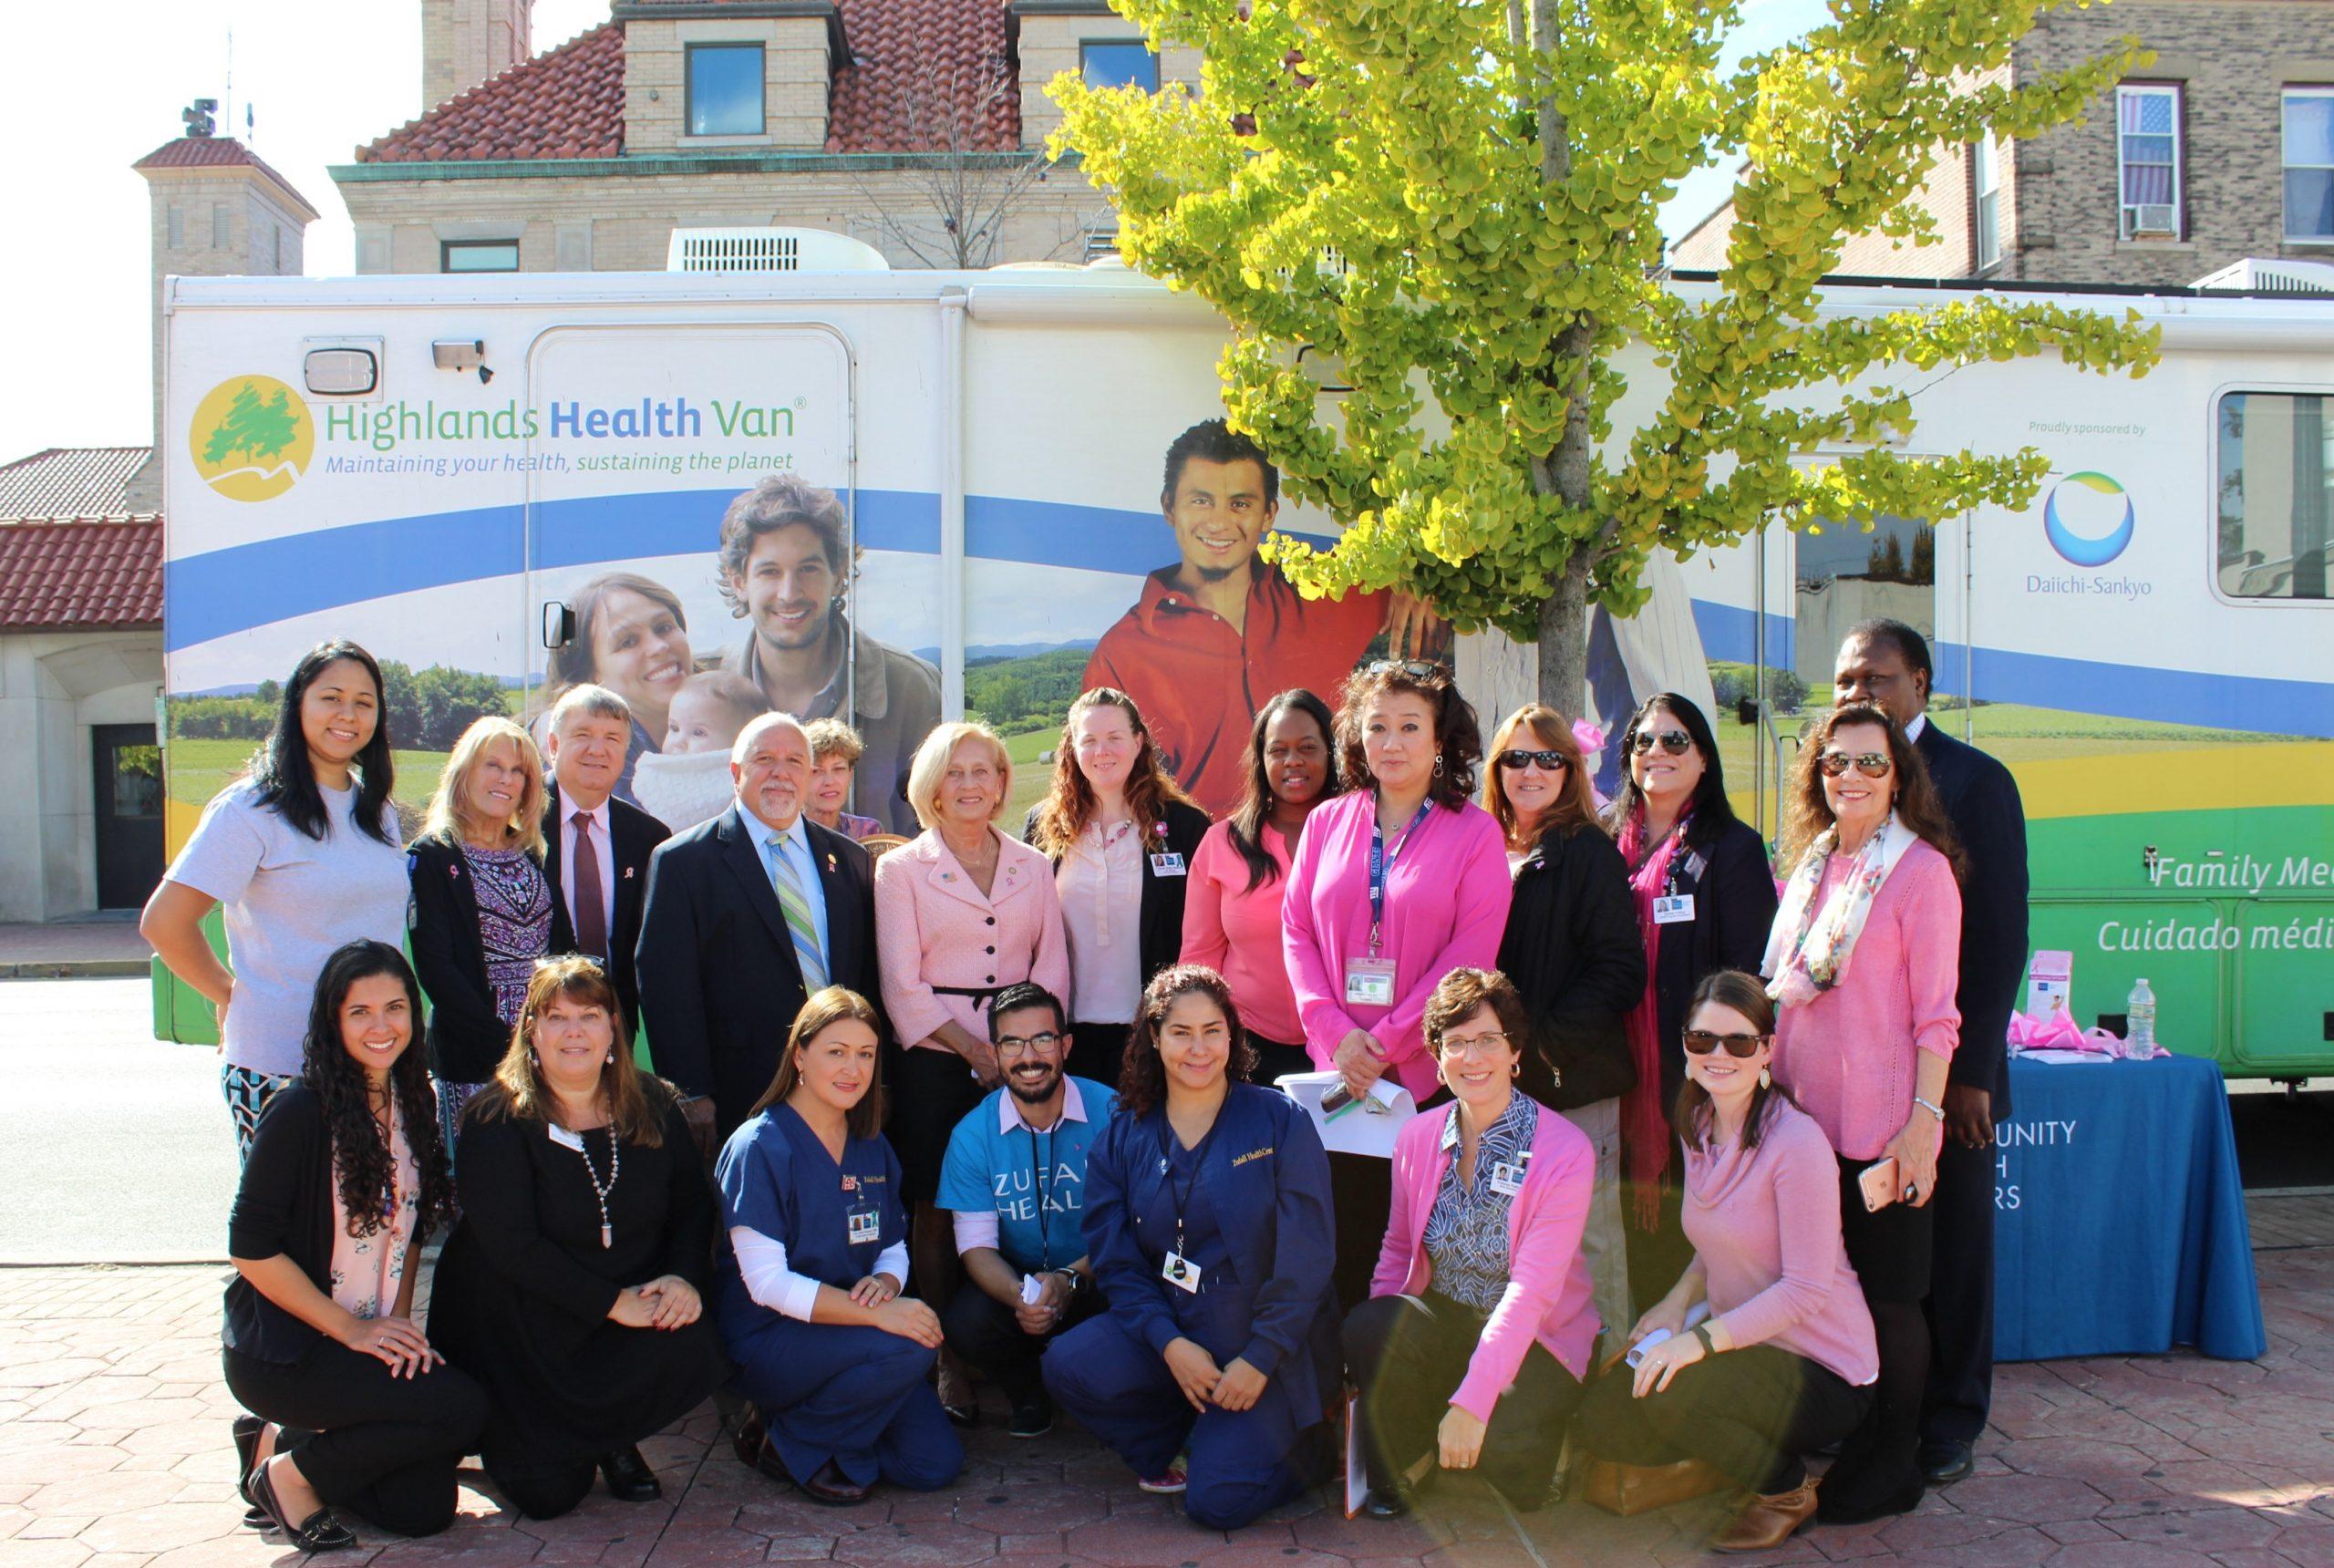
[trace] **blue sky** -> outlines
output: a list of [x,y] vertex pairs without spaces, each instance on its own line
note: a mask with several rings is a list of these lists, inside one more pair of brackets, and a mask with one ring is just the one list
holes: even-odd
[[[229,129],[243,135],[246,108],[254,111],[253,144],[323,215],[306,232],[305,271],[313,276],[349,273],[354,239],[326,165],[350,160],[353,149],[419,113],[419,0],[129,0],[106,7],[30,5],[11,7],[11,47],[0,60],[0,91],[17,119],[5,179],[10,210],[20,221],[0,253],[0,296],[11,375],[0,379],[0,461],[49,446],[135,444],[150,439],[149,189],[129,165],[180,132],[179,111],[198,96],[228,98]],[[1751,0],[1736,45],[1746,53],[1795,36],[1824,15],[1821,0]],[[533,28],[539,52],[606,18],[607,0],[536,0]],[[1681,232],[1724,198],[1731,170],[1716,168],[1688,181],[1665,223]],[[232,93],[228,85],[229,32],[234,34]],[[92,17],[102,14],[105,36],[92,37]]]

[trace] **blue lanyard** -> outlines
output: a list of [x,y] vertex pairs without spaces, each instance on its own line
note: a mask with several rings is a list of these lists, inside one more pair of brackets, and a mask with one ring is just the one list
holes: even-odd
[[1372,841],[1369,861],[1369,888],[1371,907],[1370,957],[1375,960],[1380,953],[1387,872],[1432,807],[1431,799],[1422,803],[1389,854],[1387,851],[1382,829],[1373,813]]

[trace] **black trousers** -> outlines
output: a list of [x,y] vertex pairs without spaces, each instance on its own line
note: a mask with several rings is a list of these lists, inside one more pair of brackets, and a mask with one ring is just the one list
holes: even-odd
[[1350,1312],[1370,1298],[1369,1286],[1390,1220],[1392,1161],[1389,1159],[1332,1151],[1327,1155],[1333,1191],[1333,1231],[1336,1252],[1331,1274],[1339,1311]]
[[1929,1206],[1934,1212],[1933,1264],[1926,1311],[1931,1340],[1931,1363],[1920,1415],[1919,1432],[1924,1440],[1974,1443],[1983,1431],[1989,1416],[1993,1358],[1995,1257],[1994,1250],[1996,1149],[1967,1149],[1948,1139],[1939,1155],[1937,1186]]
[[[1421,1459],[1438,1453],[1438,1429],[1480,1340],[1488,1315],[1431,1293],[1424,1298],[1396,1295],[1369,1298],[1347,1315],[1343,1327],[1344,1357],[1358,1394],[1357,1410],[1369,1484],[1377,1489],[1393,1484]],[[1500,1398],[1487,1428],[1477,1466],[1483,1477],[1521,1511],[1545,1507],[1565,1431],[1582,1393],[1582,1385],[1543,1347],[1535,1343],[1527,1352],[1513,1386]]]
[[1067,1312],[1050,1334],[1039,1338],[1023,1331],[1011,1307],[995,1300],[967,1276],[958,1287],[941,1316],[946,1345],[969,1365],[995,1379],[1014,1406],[1028,1404],[1043,1394],[1041,1359],[1054,1337],[1095,1314],[1102,1306],[1100,1292],[1090,1284],[1079,1291]]
[[596,1460],[586,1460],[549,1466],[517,1468],[489,1463],[486,1468],[491,1480],[511,1505],[527,1518],[539,1521],[557,1518],[573,1510],[590,1493],[598,1471]]
[[1069,1075],[1085,1078],[1116,1090],[1119,1085],[1124,1055],[1132,1026],[1129,1022],[1073,1021],[1068,1026],[1073,1038],[1064,1068]]
[[1929,1335],[1923,1302],[1930,1295],[1936,1198],[1917,1209],[1900,1202],[1871,1212],[1864,1205],[1858,1179],[1869,1161],[1838,1157],[1843,1250],[1862,1285],[1874,1326],[1880,1369],[1874,1404],[1866,1418],[1843,1445],[1841,1457],[1825,1477],[1823,1508],[1853,1517],[1916,1501],[1922,1482],[1917,1460],[1919,1415],[1931,1366]]
[[1807,1479],[1802,1456],[1844,1439],[1864,1421],[1874,1398],[1871,1389],[1852,1387],[1826,1367],[1781,1348],[1761,1344],[1709,1357],[1677,1372],[1667,1389],[1634,1398],[1632,1369],[1620,1362],[1592,1384],[1579,1409],[1576,1429],[1585,1447],[1600,1458],[1631,1465],[1658,1466],[1699,1458],[1754,1492],[1770,1495],[1794,1490]]
[[1275,1087],[1277,1079],[1282,1076],[1311,1072],[1317,1069],[1304,1046],[1270,1040],[1252,1034],[1248,1042],[1256,1054],[1257,1061],[1256,1070],[1249,1081],[1268,1088]]
[[268,1363],[228,1349],[223,1356],[225,1382],[243,1408],[282,1428],[276,1450],[294,1456],[300,1472],[326,1502],[403,1536],[424,1536],[441,1532],[452,1522],[457,1505],[456,1468],[461,1457],[474,1449],[486,1419],[489,1401],[480,1384],[456,1367],[442,1365],[409,1379],[398,1377],[381,1360],[320,1337],[294,1364]]

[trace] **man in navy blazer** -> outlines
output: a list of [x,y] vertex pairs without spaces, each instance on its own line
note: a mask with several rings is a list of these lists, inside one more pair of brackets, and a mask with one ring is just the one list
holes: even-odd
[[772,712],[754,720],[740,733],[732,749],[733,805],[713,820],[668,840],[653,854],[636,959],[652,1066],[689,1097],[684,1107],[694,1127],[710,1126],[725,1140],[769,1086],[791,1024],[811,993],[832,983],[875,1001],[878,994],[871,856],[858,844],[804,816],[811,766],[811,743],[794,717]]
[[[546,876],[581,952],[604,964],[630,1029],[641,1022],[635,953],[641,928],[649,861],[655,849],[672,835],[665,822],[613,794],[626,756],[633,725],[629,707],[613,691],[589,684],[569,688],[552,709],[545,726],[546,758],[552,775],[542,825]],[[579,867],[593,872],[590,878],[579,877]]]
[[1918,631],[1900,621],[1874,618],[1852,626],[1837,655],[1834,702],[1876,702],[1903,726],[1924,759],[1967,859],[1957,1003],[1961,1016],[1959,1039],[1945,1094],[1946,1132],[1935,1196],[1932,1285],[1927,1306],[1932,1339],[1930,1373],[1921,1418],[1921,1464],[1931,1484],[1947,1484],[1967,1477],[1989,1411],[1994,1318],[1994,1127],[2010,1113],[2006,1035],[2028,960],[2029,924],[2026,823],[2016,782],[2002,762],[1949,736],[1925,716],[1934,677],[1929,648]]

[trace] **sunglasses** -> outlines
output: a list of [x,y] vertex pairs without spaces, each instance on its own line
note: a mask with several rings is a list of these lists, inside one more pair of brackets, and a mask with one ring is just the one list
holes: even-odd
[[1835,778],[1843,776],[1852,764],[1864,777],[1874,779],[1885,778],[1893,769],[1893,759],[1886,753],[1870,752],[1851,757],[1843,751],[1823,752],[1818,761],[1824,774]]
[[1499,759],[1503,767],[1518,770],[1535,765],[1545,771],[1557,771],[1568,767],[1568,759],[1560,752],[1551,749],[1532,749],[1512,748],[1501,752]]
[[1365,673],[1373,676],[1392,672],[1420,680],[1430,679],[1446,673],[1441,666],[1430,661],[1415,660],[1401,661],[1379,660],[1368,665]]
[[1664,750],[1671,756],[1684,755],[1693,745],[1690,736],[1682,730],[1673,729],[1658,734],[1650,731],[1638,731],[1633,738],[1633,749],[1640,755],[1650,752],[1658,740]]
[[1729,1055],[1737,1058],[1750,1058],[1765,1044],[1771,1037],[1755,1034],[1719,1034],[1709,1031],[1689,1029],[1682,1032],[1682,1042],[1685,1052],[1696,1056],[1707,1056],[1722,1045]]

